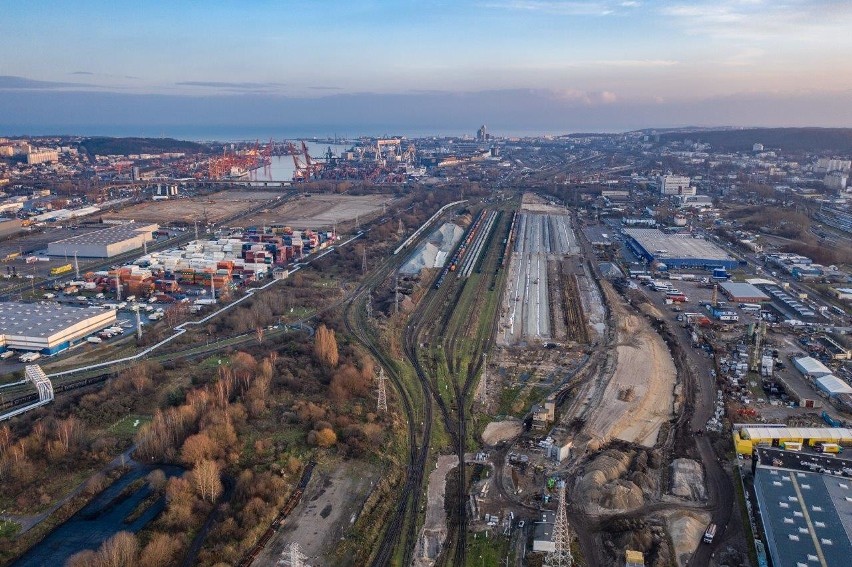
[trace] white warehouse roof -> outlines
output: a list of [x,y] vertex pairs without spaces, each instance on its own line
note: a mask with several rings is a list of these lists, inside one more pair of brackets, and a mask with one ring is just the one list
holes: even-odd
[[836,395],[846,393],[852,393],[852,387],[841,379],[831,374],[817,378],[816,381],[817,385],[830,395]]
[[814,376],[823,376],[832,374],[832,371],[821,362],[811,357],[802,357],[794,359],[795,366],[803,373]]
[[815,439],[852,442],[852,429],[844,428],[833,428],[829,427],[819,428],[799,428],[777,427],[752,427],[748,426],[740,428],[740,434],[743,439],[757,440],[766,439]]

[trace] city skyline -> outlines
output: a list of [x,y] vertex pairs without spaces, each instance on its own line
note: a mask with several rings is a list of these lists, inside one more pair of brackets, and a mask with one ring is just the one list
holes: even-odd
[[94,126],[283,124],[301,127],[356,129],[378,123],[393,127],[445,129],[488,121],[500,130],[611,130],[692,125],[770,126],[775,125],[852,126],[852,76],[843,72],[844,54],[852,51],[852,38],[845,32],[852,21],[852,5],[839,1],[763,0],[704,2],[486,0],[471,2],[329,2],[321,8],[293,3],[251,3],[172,4],[152,1],[123,4],[88,2],[60,11],[41,1],[6,7],[0,46],[8,55],[0,73],[0,124],[6,128]]

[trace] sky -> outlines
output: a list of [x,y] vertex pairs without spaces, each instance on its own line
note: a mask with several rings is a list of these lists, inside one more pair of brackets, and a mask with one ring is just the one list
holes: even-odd
[[0,134],[83,128],[109,130],[179,131],[183,127],[311,128],[353,132],[358,130],[471,131],[484,122],[494,133],[600,131],[693,125],[770,126],[852,126],[852,0],[708,0],[680,1],[618,0],[366,0],[236,1],[62,1],[3,2],[0,37]]

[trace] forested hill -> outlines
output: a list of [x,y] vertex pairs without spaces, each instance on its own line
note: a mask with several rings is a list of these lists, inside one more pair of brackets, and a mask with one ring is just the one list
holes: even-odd
[[754,143],[762,143],[766,149],[779,149],[789,152],[825,151],[847,154],[852,152],[852,128],[763,128],[683,131],[660,133],[661,142],[689,140],[709,143],[715,151],[750,151]]
[[84,138],[80,143],[81,148],[91,155],[119,155],[140,154],[144,153],[155,154],[166,152],[185,153],[195,153],[204,152],[208,149],[204,145],[193,142],[166,138],[149,138],[127,137],[123,138],[101,137]]

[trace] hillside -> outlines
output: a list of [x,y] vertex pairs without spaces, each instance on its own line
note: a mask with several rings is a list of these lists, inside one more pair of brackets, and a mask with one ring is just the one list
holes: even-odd
[[687,132],[682,131],[661,133],[659,138],[662,142],[690,140],[710,143],[715,151],[750,151],[754,143],[762,143],[766,149],[780,149],[787,152],[821,152],[852,153],[852,128],[751,128],[749,129],[723,130],[699,130]]
[[122,155],[148,153],[155,154],[165,152],[202,153],[208,150],[205,146],[194,142],[165,138],[143,138],[131,137],[123,138],[101,137],[85,138],[80,144],[81,148],[91,155]]

